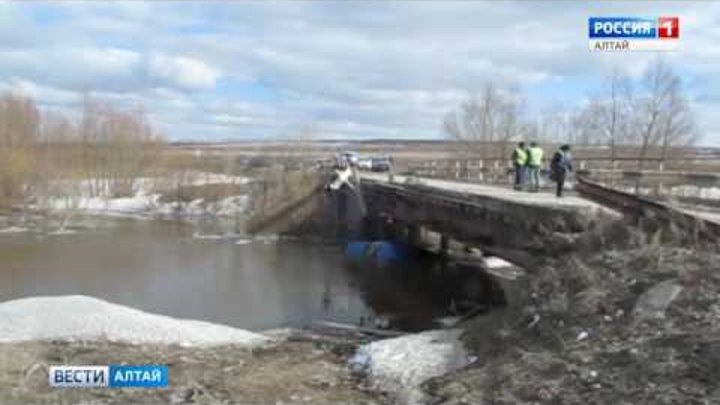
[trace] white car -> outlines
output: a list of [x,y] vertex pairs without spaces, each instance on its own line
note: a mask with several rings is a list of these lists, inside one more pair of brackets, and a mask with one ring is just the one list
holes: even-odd
[[360,158],[358,153],[350,151],[346,151],[341,153],[338,155],[339,160],[343,159],[347,162],[352,166],[356,166],[357,165]]
[[357,165],[358,169],[363,170],[372,170],[373,164],[373,160],[369,158],[362,158],[358,160]]

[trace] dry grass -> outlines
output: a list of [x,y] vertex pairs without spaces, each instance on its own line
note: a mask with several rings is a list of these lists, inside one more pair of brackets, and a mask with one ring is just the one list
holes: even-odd
[[86,98],[85,106],[81,118],[72,120],[60,114],[40,110],[32,100],[21,95],[8,93],[0,97],[0,204],[7,206],[25,202],[32,197],[39,199],[47,198],[53,184],[61,180],[84,180],[85,192],[91,196],[125,196],[131,193],[136,180],[151,170],[163,145],[162,138],[153,131],[141,109],[129,111],[120,110]]
[[[552,259],[531,273],[529,282],[531,299],[526,307],[475,320],[466,326],[466,342],[475,349],[480,359],[475,368],[431,382],[428,386],[442,404],[479,403],[510,404],[605,404],[615,403],[638,404],[709,404],[720,400],[717,382],[717,371],[720,367],[720,356],[708,355],[720,346],[717,335],[720,325],[720,251],[716,244],[685,244],[667,241],[661,232],[627,231],[623,233],[613,230],[604,236],[608,242],[594,250]],[[640,295],[656,284],[667,280],[675,280],[683,289],[667,311],[664,319],[642,319],[634,317],[634,307]]]
[[[0,345],[0,403],[9,405],[18,404],[74,404],[83,403],[106,404],[190,403],[207,404],[275,404],[279,403],[336,404],[378,404],[378,399],[358,389],[346,368],[343,359],[310,343],[286,342],[266,348],[250,350],[241,347],[229,346],[203,349],[166,346],[142,346],[103,342],[86,343],[37,342]],[[118,364],[165,364],[169,366],[169,388],[145,390],[123,389],[53,389],[48,386],[47,366],[61,364]]]

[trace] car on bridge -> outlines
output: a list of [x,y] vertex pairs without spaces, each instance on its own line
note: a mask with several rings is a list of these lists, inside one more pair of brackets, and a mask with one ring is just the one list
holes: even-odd
[[376,157],[370,159],[370,170],[376,172],[386,172],[391,170],[392,166],[392,161],[390,157]]

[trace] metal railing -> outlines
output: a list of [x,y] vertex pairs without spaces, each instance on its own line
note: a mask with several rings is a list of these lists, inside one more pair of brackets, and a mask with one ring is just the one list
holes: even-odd
[[[716,157],[695,156],[668,159],[619,157],[615,158],[601,157],[589,157],[575,158],[574,162],[576,172],[587,176],[632,179],[647,177],[682,177],[692,183],[698,180],[713,181],[720,176],[720,158]],[[407,163],[404,173],[421,177],[453,179],[478,182],[497,183],[506,183],[510,181],[514,169],[512,163],[507,159],[441,159]],[[541,170],[546,175],[549,168],[546,161]]]

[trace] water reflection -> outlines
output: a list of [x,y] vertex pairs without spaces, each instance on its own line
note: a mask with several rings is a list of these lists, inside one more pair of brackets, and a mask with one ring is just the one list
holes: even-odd
[[220,232],[221,238],[197,238],[219,231],[176,222],[162,221],[96,218],[85,222],[78,233],[50,236],[29,232],[0,234],[0,300],[37,295],[83,294],[157,313],[179,317],[200,319],[256,330],[286,326],[302,326],[318,319],[357,324],[360,320],[374,318],[379,313],[406,320],[405,324],[414,327],[430,325],[430,318],[442,313],[445,303],[414,287],[408,279],[378,270],[350,268],[345,263],[341,247],[332,244],[304,243],[300,241],[264,239],[250,241],[228,232]]

